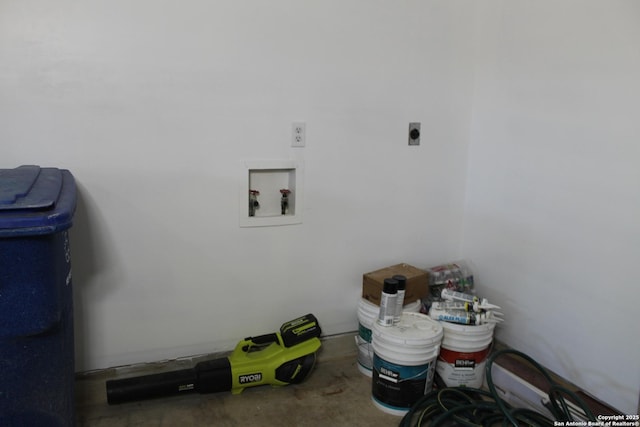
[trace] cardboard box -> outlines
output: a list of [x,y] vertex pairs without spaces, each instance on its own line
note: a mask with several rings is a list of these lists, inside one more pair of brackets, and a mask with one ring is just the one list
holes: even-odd
[[364,274],[363,278],[362,297],[377,305],[380,304],[381,295],[384,279],[389,278],[395,275],[404,275],[407,279],[404,301],[404,305],[418,300],[426,298],[429,292],[428,285],[428,273],[425,271],[407,264],[398,264],[392,266]]

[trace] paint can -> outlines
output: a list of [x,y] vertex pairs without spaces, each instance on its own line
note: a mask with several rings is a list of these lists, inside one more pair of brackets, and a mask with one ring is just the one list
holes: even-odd
[[[361,297],[358,307],[357,315],[358,319],[358,334],[355,338],[358,351],[357,365],[360,372],[367,376],[372,377],[372,368],[373,350],[371,346],[372,329],[373,325],[376,321],[380,307]],[[421,308],[421,301],[418,300],[403,306],[403,312],[419,312]]]
[[447,386],[452,387],[463,386],[475,388],[481,388],[484,378],[486,360],[491,348],[495,323],[488,323],[477,325],[465,325],[446,322],[441,322],[444,331],[444,335],[435,370]]
[[398,324],[391,327],[383,327],[377,324],[373,324],[372,335],[372,347],[374,351],[372,375],[372,400],[375,406],[387,413],[400,416],[404,416],[415,403],[419,399],[432,389],[436,360],[438,356],[443,335],[443,328],[440,323],[421,313],[412,313],[404,312]]

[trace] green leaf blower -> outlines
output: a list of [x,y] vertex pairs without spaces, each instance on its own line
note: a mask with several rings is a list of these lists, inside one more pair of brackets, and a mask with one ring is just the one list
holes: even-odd
[[227,357],[197,363],[193,368],[130,378],[106,381],[108,404],[114,404],[193,392],[208,393],[230,391],[234,394],[239,394],[247,387],[269,384],[275,386],[301,383],[315,366],[316,352],[321,346],[320,338],[321,330],[316,318],[312,313],[282,324],[279,332],[253,337],[249,337],[239,342],[232,353]]

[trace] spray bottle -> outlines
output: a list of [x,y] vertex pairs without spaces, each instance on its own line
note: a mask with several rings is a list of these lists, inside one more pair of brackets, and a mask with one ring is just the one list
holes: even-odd
[[398,284],[397,289],[396,304],[396,308],[394,316],[394,320],[393,323],[395,324],[399,323],[403,311],[406,283],[407,280],[405,276],[401,275],[393,275],[392,279],[396,280]]
[[397,294],[398,283],[396,279],[388,278],[384,280],[383,290],[381,294],[380,309],[377,321],[381,326],[392,326],[394,320],[396,308]]

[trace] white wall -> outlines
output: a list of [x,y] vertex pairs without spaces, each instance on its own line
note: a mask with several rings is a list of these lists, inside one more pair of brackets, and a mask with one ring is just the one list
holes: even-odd
[[626,413],[636,413],[640,386],[640,337],[636,316],[639,297],[637,266],[640,253],[640,119],[640,1],[510,1],[484,1],[476,19],[476,76],[465,217],[463,253],[472,260],[479,284],[478,291],[503,308],[507,320],[497,336]]
[[[246,335],[271,332],[290,318],[313,311],[327,334],[356,330],[356,306],[363,273],[403,261],[422,267],[457,257],[461,238],[466,160],[471,108],[473,12],[464,1],[311,1],[197,1],[118,0],[81,2],[66,0],[1,1],[0,6],[0,168],[30,163],[71,169],[78,181],[80,201],[72,234],[78,371],[229,349]],[[247,229],[238,227],[238,186],[242,171],[240,160],[294,158],[305,161],[305,222],[295,226]],[[290,149],[291,122],[307,122],[307,148]],[[422,146],[407,146],[408,122],[422,121]]]
[[[632,1],[369,1],[129,1],[0,1],[0,168],[28,163],[70,168],[78,180],[80,200],[73,233],[78,371],[228,349],[243,336],[269,332],[298,313],[315,312],[328,334],[354,330],[356,301],[364,272],[402,261],[421,267],[463,256],[473,261],[480,292],[503,306],[508,321],[497,335],[625,412],[635,412],[640,382],[635,273],[639,244],[638,139],[639,3]],[[254,229],[238,228],[238,188],[241,159],[299,158],[305,162],[305,211],[302,225]],[[292,121],[307,122],[307,148],[289,148]],[[406,146],[408,122],[422,121],[422,147]]]

